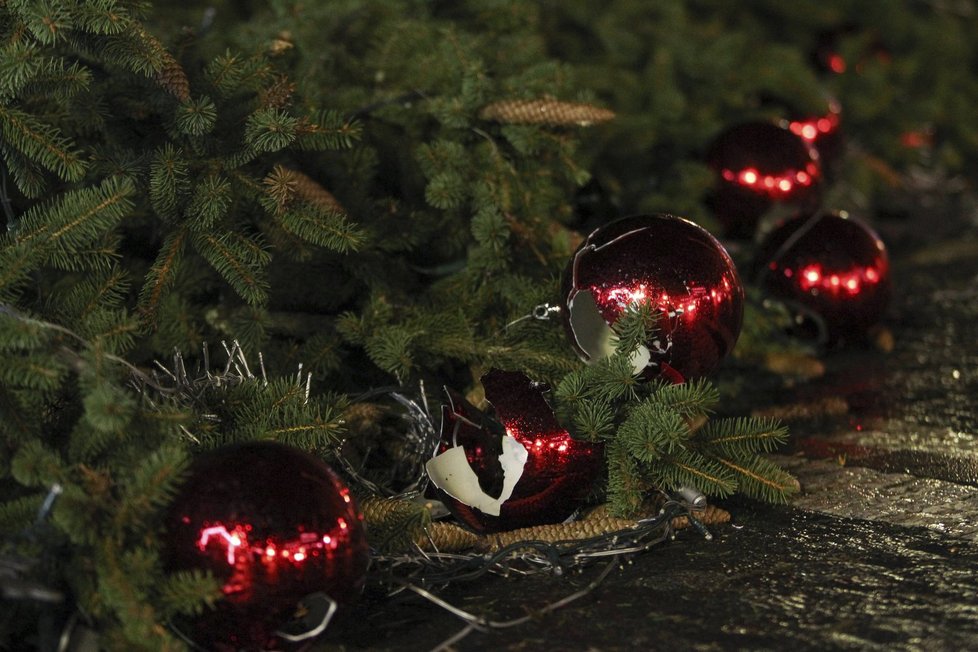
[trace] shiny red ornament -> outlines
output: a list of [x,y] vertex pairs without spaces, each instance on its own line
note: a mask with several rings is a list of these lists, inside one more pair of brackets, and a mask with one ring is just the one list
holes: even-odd
[[760,285],[775,297],[798,304],[820,316],[824,322],[828,341],[833,342],[860,336],[867,328],[881,319],[890,297],[891,285],[888,255],[884,243],[870,227],[842,212],[820,212],[813,215],[802,215],[785,221],[766,236],[758,249],[754,265],[754,274]]
[[564,322],[574,348],[584,360],[600,359],[613,351],[611,327],[625,311],[639,302],[651,302],[660,315],[655,330],[645,347],[635,359],[636,372],[649,379],[660,377],[676,382],[710,373],[735,345],[742,323],[744,291],[733,262],[723,246],[705,229],[685,219],[668,215],[637,215],[616,220],[592,232],[577,250],[564,274],[562,289]]
[[487,412],[480,411],[456,393],[448,391],[450,403],[443,407],[441,438],[436,454],[427,467],[436,497],[467,527],[478,533],[489,533],[564,521],[581,506],[603,466],[603,444],[574,440],[558,422],[544,396],[547,386],[531,381],[524,373],[493,369],[481,379],[491,409]]
[[223,599],[191,622],[179,626],[197,645],[214,650],[260,650],[277,646],[276,630],[292,618],[300,601],[313,593],[324,593],[340,604],[356,597],[364,584],[368,558],[368,549],[361,516],[348,488],[324,462],[300,450],[273,442],[256,442],[221,448],[201,456],[191,467],[190,475],[167,513],[164,552],[167,570],[208,570],[223,583]]
[[[706,159],[708,164],[716,174],[716,185],[708,202],[730,238],[751,238],[762,215],[776,204],[791,204],[803,207],[816,204],[820,190],[822,171],[818,151],[800,135],[796,135],[789,127],[765,122],[749,122],[734,126],[721,133],[710,145]],[[805,125],[799,125],[798,130],[806,132]]]

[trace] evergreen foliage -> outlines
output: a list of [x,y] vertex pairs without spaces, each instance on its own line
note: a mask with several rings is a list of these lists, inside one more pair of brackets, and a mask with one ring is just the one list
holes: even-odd
[[605,442],[608,450],[608,494],[613,513],[628,517],[638,512],[648,492],[654,489],[676,490],[690,486],[709,495],[722,497],[737,492],[771,502],[783,502],[799,488],[796,480],[760,455],[786,442],[788,429],[775,420],[758,418],[710,418],[719,401],[719,391],[706,379],[673,385],[663,381],[642,382],[633,377],[631,358],[655,324],[655,311],[647,304],[626,312],[616,324],[618,339],[614,355],[565,376],[556,388],[557,412],[578,439]]
[[[0,524],[12,547],[54,482],[62,487],[41,545],[15,543],[50,560],[43,579],[69,592],[111,649],[179,649],[164,625],[171,615],[203,609],[218,596],[214,578],[196,573],[164,574],[159,559],[159,517],[197,452],[226,443],[271,437],[329,457],[343,434],[347,395],[395,382],[467,389],[491,366],[522,370],[557,387],[558,417],[580,437],[608,442],[608,494],[622,514],[633,509],[647,490],[691,485],[718,496],[738,491],[769,500],[784,500],[793,482],[761,456],[785,439],[782,427],[764,420],[706,419],[719,399],[709,383],[643,384],[632,377],[628,356],[655,322],[647,309],[620,323],[617,355],[587,368],[574,357],[556,319],[526,319],[535,307],[555,302],[558,275],[592,221],[574,206],[574,195],[593,175],[620,214],[664,210],[711,224],[703,198],[712,178],[700,157],[717,131],[740,119],[822,107],[823,89],[839,97],[852,141],[837,194],[865,208],[882,201],[912,165],[936,174],[973,175],[978,165],[978,126],[972,115],[978,91],[967,62],[975,62],[976,24],[943,3],[887,0],[867,7],[842,0],[730,3],[715,0],[530,3],[519,0],[435,2],[400,0],[150,2],[145,0],[0,0]],[[845,74],[820,80],[808,60],[821,35],[831,31],[851,66]],[[781,317],[756,311],[748,319],[748,349],[768,347]],[[0,648],[22,637],[30,619],[0,619]],[[211,369],[206,346],[231,341],[224,371]],[[253,373],[241,350],[264,353],[261,373]],[[925,148],[906,146],[906,133],[929,140]],[[182,351],[165,372],[153,364]],[[395,527],[377,543],[396,545]],[[314,377],[293,375],[301,361]]]

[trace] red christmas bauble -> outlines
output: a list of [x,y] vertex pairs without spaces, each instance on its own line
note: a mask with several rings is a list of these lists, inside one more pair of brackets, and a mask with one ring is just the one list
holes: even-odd
[[891,285],[887,250],[879,236],[865,224],[850,217],[845,212],[820,212],[813,215],[797,216],[782,223],[765,237],[757,251],[753,272],[759,284],[774,296],[790,302],[795,302],[816,313],[824,320],[830,342],[858,336],[869,326],[880,320],[890,297]]
[[721,244],[703,228],[685,219],[668,215],[638,215],[617,220],[593,231],[577,250],[564,274],[562,289],[564,322],[574,348],[586,360],[599,359],[613,352],[611,325],[636,302],[650,301],[659,313],[656,329],[636,359],[636,372],[647,378],[662,377],[676,382],[709,374],[734,347],[742,324],[744,291],[733,262]]
[[801,207],[813,206],[819,194],[822,171],[817,150],[788,128],[767,122],[749,122],[734,126],[721,133],[710,145],[707,156],[707,163],[716,173],[716,185],[708,202],[730,238],[752,238],[760,217],[776,204],[794,204]]
[[522,372],[492,370],[481,378],[486,398],[493,409],[487,413],[480,411],[456,393],[448,392],[450,403],[443,407],[441,438],[435,457],[426,465],[436,496],[466,526],[478,533],[490,533],[566,520],[582,503],[603,466],[603,445],[573,439],[559,424],[544,396],[546,386],[533,382]]
[[275,630],[291,619],[301,598],[321,591],[340,604],[356,597],[363,586],[368,559],[368,549],[361,516],[347,487],[324,462],[299,450],[273,442],[256,442],[222,448],[200,456],[167,513],[164,553],[168,570],[210,570],[223,584],[223,599],[187,625],[187,634],[201,647],[223,650],[260,650],[276,644]]

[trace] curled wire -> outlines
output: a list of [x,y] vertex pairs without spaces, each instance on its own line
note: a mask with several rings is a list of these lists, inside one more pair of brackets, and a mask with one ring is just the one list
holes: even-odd
[[[589,538],[551,542],[532,540],[516,542],[489,553],[460,554],[425,551],[419,546],[412,552],[395,555],[373,555],[371,581],[388,590],[390,596],[406,591],[414,593],[463,621],[464,627],[433,649],[446,651],[473,632],[515,627],[563,607],[594,592],[624,559],[645,551],[674,537],[673,518],[685,515],[692,526],[708,539],[713,537],[706,527],[692,513],[703,506],[695,492],[685,492],[666,502],[655,516],[640,521],[630,528]],[[561,577],[571,570],[581,570],[594,563],[603,563],[603,568],[588,585],[540,608],[525,611],[524,615],[506,620],[496,620],[467,611],[437,595],[435,588],[466,581],[474,581],[488,574],[521,576],[545,572]]]
[[406,486],[392,487],[370,479],[364,469],[368,464],[368,455],[363,456],[358,469],[342,452],[343,442],[338,445],[335,452],[335,460],[349,479],[376,496],[388,498],[411,499],[423,494],[427,487],[428,479],[424,464],[434,453],[440,437],[428,404],[423,380],[419,384],[418,399],[410,398],[401,387],[384,387],[368,391],[354,398],[353,403],[363,402],[380,397],[389,397],[404,409],[401,418],[403,426],[399,433],[403,453],[398,463],[407,469],[405,474],[413,479]]

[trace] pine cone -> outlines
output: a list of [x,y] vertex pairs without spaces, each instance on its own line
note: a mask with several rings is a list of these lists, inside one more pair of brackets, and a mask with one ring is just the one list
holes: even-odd
[[340,213],[345,213],[346,211],[337,199],[317,182],[303,173],[293,170],[296,182],[296,194],[301,198],[310,203],[318,206],[324,209]]
[[291,32],[284,30],[278,33],[276,38],[272,40],[268,47],[268,51],[271,56],[278,56],[294,48],[294,42]]
[[296,197],[328,211],[345,213],[344,209],[337,199],[317,182],[303,173],[296,170],[279,165],[275,165],[272,171],[267,175],[263,181],[269,194],[275,199],[279,211],[281,211]]
[[[479,544],[479,549],[487,551],[496,551],[504,547],[523,541],[541,541],[552,543],[590,538],[633,528],[637,525],[637,520],[615,518],[607,515],[605,510],[604,514],[591,514],[583,520],[564,523],[530,527],[484,536]],[[694,514],[697,520],[706,525],[714,525],[730,522],[730,512],[709,504],[705,509]],[[673,519],[671,524],[674,529],[684,529],[690,526],[687,516],[680,516]]]
[[820,417],[839,416],[849,413],[849,405],[846,399],[840,396],[828,396],[814,401],[794,403],[766,407],[753,410],[751,414],[757,417],[776,418],[783,421],[794,421],[815,419]]
[[763,361],[765,368],[777,374],[797,376],[805,378],[815,378],[823,376],[825,372],[825,364],[820,360],[812,355],[784,352],[773,352],[765,355]]
[[189,82],[184,70],[177,60],[167,50],[160,40],[140,27],[134,34],[148,50],[159,56],[162,61],[162,68],[156,72],[154,77],[157,83],[180,101],[185,102],[190,99],[190,93]]
[[[730,513],[723,509],[712,505],[707,505],[705,509],[694,513],[694,517],[706,526],[726,523],[730,521],[731,517]],[[684,529],[690,526],[687,516],[680,516],[672,519],[672,527],[675,529]]]
[[424,533],[416,539],[417,545],[423,550],[429,551],[436,550],[449,553],[460,552],[474,548],[483,540],[480,536],[451,523],[436,522],[428,525]]
[[629,529],[635,526],[635,521],[610,517],[599,517],[565,523],[535,526],[484,536],[480,542],[480,549],[487,551],[496,551],[507,546],[524,541],[542,541],[550,543],[564,541],[584,539],[599,536],[617,531]]
[[295,83],[289,80],[286,76],[282,75],[277,77],[270,86],[261,90],[259,94],[259,101],[263,106],[271,108],[282,108],[290,104],[296,87]]
[[379,422],[384,413],[384,408],[379,404],[363,402],[350,404],[344,411],[342,417],[346,423],[349,430],[357,433],[364,432],[379,432]]
[[190,93],[189,82],[185,73],[182,67],[171,54],[165,52],[164,57],[164,66],[156,75],[156,80],[158,84],[169,92],[181,102],[187,102],[190,98]]
[[418,512],[419,507],[410,501],[391,499],[369,496],[358,501],[363,518],[368,530],[372,524],[383,524],[393,519],[402,519],[410,517]]
[[576,126],[585,127],[596,123],[608,121],[615,117],[615,113],[607,109],[585,104],[564,102],[551,98],[531,100],[503,100],[484,106],[479,115],[481,119],[511,124],[539,124],[553,126]]

